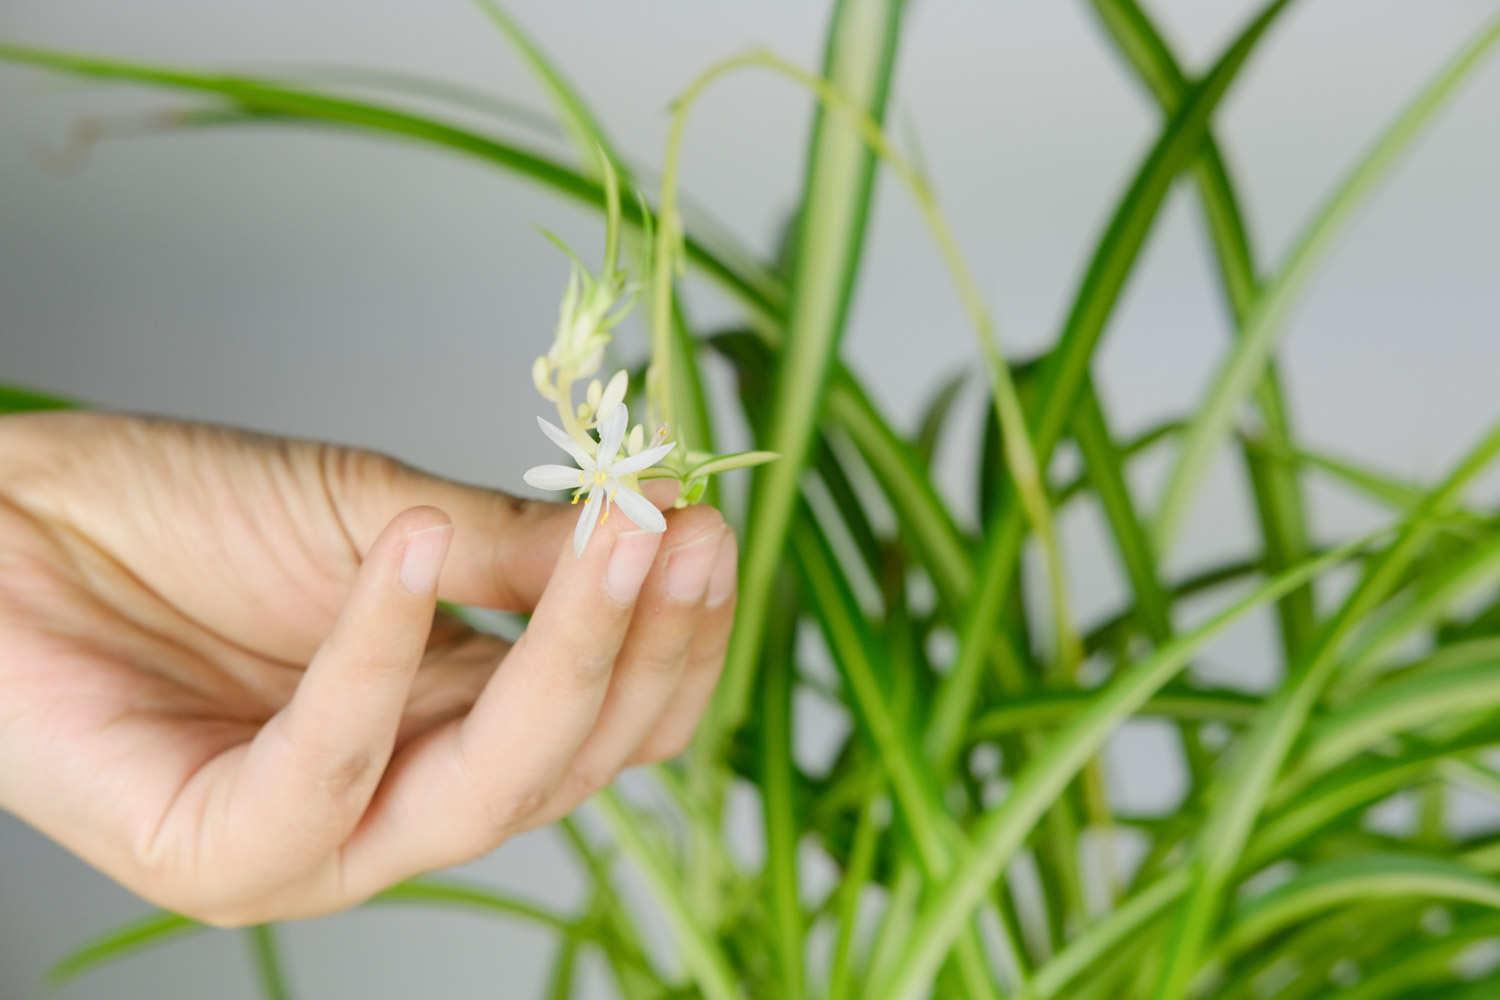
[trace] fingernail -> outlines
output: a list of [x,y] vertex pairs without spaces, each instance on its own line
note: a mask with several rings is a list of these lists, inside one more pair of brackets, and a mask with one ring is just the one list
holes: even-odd
[[711,577],[709,581],[705,603],[708,608],[715,608],[723,604],[734,593],[737,583],[737,544],[733,533],[727,533],[719,547]]
[[447,524],[420,530],[408,535],[399,573],[399,579],[404,589],[413,595],[428,595],[435,591],[443,562],[452,536],[453,525]]
[[628,604],[634,601],[653,562],[662,537],[656,532],[632,531],[622,533],[616,538],[605,574],[605,588],[610,597],[622,604]]
[[721,531],[714,531],[675,548],[669,552],[666,573],[666,588],[670,599],[684,603],[696,603],[703,598],[721,541]]

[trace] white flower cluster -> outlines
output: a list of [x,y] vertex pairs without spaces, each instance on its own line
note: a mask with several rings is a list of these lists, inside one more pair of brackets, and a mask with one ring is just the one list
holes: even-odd
[[[574,551],[581,556],[594,530],[616,506],[642,530],[662,532],[666,527],[663,515],[640,491],[640,480],[649,475],[676,479],[680,484],[678,504],[698,499],[712,474],[768,461],[776,456],[762,451],[720,455],[680,450],[673,429],[662,424],[650,435],[642,424],[631,426],[627,404],[630,377],[620,369],[605,384],[593,377],[601,368],[615,328],[634,303],[633,287],[617,264],[620,226],[619,198],[615,173],[605,157],[601,156],[605,183],[607,222],[605,262],[600,275],[595,277],[567,247],[554,238],[571,260],[571,270],[550,349],[532,365],[532,380],[539,394],[557,408],[559,425],[538,417],[541,432],[573,459],[575,466],[548,464],[527,469],[523,480],[539,490],[573,490],[573,502],[585,501],[574,535]],[[589,378],[583,401],[574,403],[573,387]],[[648,396],[662,388],[648,377]],[[647,404],[648,415],[665,411]]]

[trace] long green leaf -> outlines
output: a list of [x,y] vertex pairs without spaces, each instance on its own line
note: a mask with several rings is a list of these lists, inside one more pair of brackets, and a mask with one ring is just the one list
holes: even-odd
[[[773,391],[765,447],[781,455],[781,460],[760,470],[754,481],[734,633],[719,689],[706,729],[711,740],[742,720],[761,647],[774,578],[781,564],[795,510],[799,483],[823,406],[825,390],[854,289],[874,184],[874,158],[854,126],[818,103],[814,116],[793,253],[785,339]],[[894,65],[903,5],[899,0],[841,0],[834,10],[827,37],[823,77],[875,120],[882,119]]]
[[563,938],[559,943],[549,976],[545,995],[547,1000],[570,1000],[574,992],[574,982],[578,962],[579,944],[575,938]]
[[[1073,413],[1098,341],[1172,183],[1199,146],[1213,112],[1264,33],[1286,6],[1288,0],[1272,0],[1243,29],[1163,130],[1123,196],[1092,257],[1057,345],[1041,368],[1032,424],[1039,466],[1045,469]],[[982,667],[991,650],[990,635],[1008,599],[1023,546],[1027,516],[1015,500],[1002,504],[995,523],[987,524],[977,588],[960,632],[959,658],[942,683],[932,711],[932,742],[940,761],[952,762],[979,691]]]
[[1124,475],[1122,456],[1114,441],[1100,399],[1091,385],[1081,391],[1074,423],[1074,434],[1094,488],[1094,495],[1105,515],[1118,556],[1135,599],[1135,609],[1147,637],[1157,644],[1165,640],[1172,631],[1167,593],[1161,582],[1151,545],[1138,516]]
[[[976,742],[993,739],[998,736],[1064,724],[1086,707],[1094,691],[1065,689],[1030,692],[987,711],[976,718],[970,736]],[[1212,721],[1238,725],[1251,721],[1262,700],[1258,697],[1229,689],[1183,689],[1164,691],[1148,700],[1138,714],[1174,720],[1198,722]]]
[[[868,733],[890,783],[894,799],[912,841],[915,859],[927,879],[941,879],[951,871],[955,862],[957,831],[950,828],[935,784],[910,733],[902,723],[882,688],[881,677],[890,673],[876,665],[882,661],[880,649],[863,616],[832,551],[811,513],[805,510],[794,522],[792,540],[798,570],[831,650],[849,688],[859,722]],[[995,996],[983,956],[985,951],[972,925],[958,943],[958,960],[970,995]]]
[[919,459],[930,466],[956,404],[968,382],[969,372],[965,370],[956,373],[946,379],[935,389],[922,411],[914,438],[913,445]]
[[1499,423],[1475,445],[1407,521],[1398,538],[1367,570],[1290,677],[1268,702],[1238,749],[1233,763],[1219,777],[1211,808],[1198,834],[1193,860],[1194,888],[1186,906],[1180,909],[1171,947],[1166,950],[1159,990],[1172,1000],[1183,996],[1196,972],[1196,964],[1251,829],[1294,742],[1340,662],[1339,656],[1350,633],[1400,582],[1435,530],[1437,518],[1454,504],[1466,485],[1485,468],[1500,449]]
[[55,983],[62,983],[98,966],[168,941],[204,931],[207,927],[189,918],[165,911],[160,911],[106,933],[73,951],[53,965],[48,978]]
[[805,995],[804,958],[805,940],[798,864],[799,828],[795,802],[795,766],[793,760],[792,696],[797,610],[795,591],[787,584],[772,614],[767,637],[767,662],[762,673],[758,727],[763,823],[766,847],[767,911],[770,917],[771,943],[779,974],[778,995],[797,1000]]
[[615,841],[643,875],[673,932],[674,944],[682,955],[689,972],[708,1000],[731,1000],[742,996],[730,963],[718,944],[695,918],[683,895],[683,887],[677,882],[669,861],[637,826],[638,821],[615,791],[607,789],[593,800],[610,829]]
[[290,1000],[291,996],[274,927],[270,925],[256,925],[246,932],[263,1000]]
[[1378,667],[1382,655],[1413,634],[1432,625],[1456,603],[1477,590],[1491,588],[1500,576],[1500,531],[1492,537],[1476,543],[1450,561],[1442,563],[1419,579],[1405,600],[1387,611],[1382,618],[1371,624],[1347,654],[1347,663],[1341,668],[1340,692],[1356,691]]
[[[1397,758],[1364,760],[1329,774],[1288,802],[1282,811],[1272,811],[1246,851],[1242,871],[1252,871],[1286,855],[1294,846],[1328,825],[1392,793],[1416,784],[1447,760],[1495,746],[1500,737],[1494,730],[1443,746],[1415,749]],[[1086,928],[1034,974],[1029,995],[1037,1000],[1062,995],[1063,990],[1128,940],[1140,941],[1148,933],[1143,929],[1162,920],[1192,886],[1189,869],[1177,865],[1133,894],[1115,910]]]
[[496,0],[474,0],[475,4],[505,36],[543,87],[556,108],[558,115],[579,153],[583,163],[594,162],[593,150],[598,149],[615,162],[623,178],[628,179],[629,174],[609,143],[604,130],[576,89],[540,47],[511,15]]
[[1283,926],[1339,905],[1361,903],[1384,898],[1413,896],[1469,903],[1500,910],[1500,883],[1459,862],[1425,857],[1394,855],[1344,858],[1311,866],[1276,888],[1245,902],[1232,914],[1217,951],[1220,960],[1252,947]]
[[1005,801],[975,824],[972,849],[952,875],[937,888],[922,909],[901,964],[881,996],[904,999],[919,996],[945,950],[990,883],[1004,870],[1038,819],[1089,759],[1098,752],[1113,730],[1173,678],[1198,648],[1240,617],[1357,553],[1370,542],[1364,538],[1281,574],[1193,630],[1183,633],[1112,680],[1069,725],[1047,741],[1043,752],[1017,776]]
[[877,801],[873,796],[865,801],[860,811],[848,860],[843,869],[839,886],[835,892],[834,909],[836,936],[829,967],[827,994],[828,1000],[848,1000],[854,988],[854,945],[859,925],[859,905],[875,862],[880,830],[876,809]]
[[0,414],[63,409],[73,408],[76,404],[53,395],[17,386],[0,385]]
[[1361,969],[1362,977],[1358,983],[1336,995],[1337,1000],[1382,1000],[1399,995],[1406,996],[1416,986],[1433,986],[1454,976],[1457,957],[1475,946],[1500,938],[1500,917],[1491,914],[1463,921],[1453,927],[1452,931],[1434,939],[1421,938],[1406,943],[1379,962]]
[[1397,734],[1418,729],[1425,725],[1465,714],[1491,711],[1500,706],[1500,658],[1454,670],[1400,678],[1376,687],[1309,727],[1305,750],[1289,769],[1284,779],[1293,790],[1308,780]]
[[[1256,267],[1248,233],[1227,164],[1211,131],[1206,132],[1192,170],[1229,315],[1238,334],[1259,291]],[[1168,116],[1175,112],[1190,90],[1189,81],[1155,25],[1134,0],[1093,0],[1092,5],[1117,47]],[[1274,573],[1306,557],[1309,552],[1302,496],[1295,467],[1277,466],[1264,461],[1242,443],[1265,547],[1267,571]],[[1290,418],[1276,367],[1268,360],[1266,373],[1256,388],[1256,398],[1264,423],[1263,439],[1280,450],[1291,450]],[[1283,645],[1288,661],[1311,639],[1313,627],[1312,591],[1305,589],[1287,595],[1277,606]]]
[[423,904],[452,906],[518,917],[566,935],[577,935],[579,931],[576,923],[540,905],[469,882],[447,878],[425,877],[405,881],[389,887],[372,897],[370,904]]
[[1169,475],[1157,517],[1156,534],[1158,553],[1169,550],[1194,493],[1249,391],[1263,375],[1266,362],[1294,302],[1353,214],[1458,88],[1479,65],[1500,36],[1500,19],[1495,20],[1445,65],[1441,71],[1390,126],[1326,200],[1303,231],[1276,276],[1267,285],[1245,322],[1244,332],[1218,370],[1193,417],[1182,448]]
[[[252,114],[308,121],[360,131],[369,131],[445,148],[528,178],[574,200],[602,208],[604,201],[603,185],[542,154],[489,135],[428,116],[364,100],[335,96],[256,77],[201,72],[71,54],[0,43],[0,60],[79,75],[217,95]],[[764,274],[744,274],[732,268],[690,236],[683,247],[688,259],[763,317],[778,316],[782,292],[773,278]],[[621,203],[622,216],[634,225],[642,223],[641,207],[629,198]]]

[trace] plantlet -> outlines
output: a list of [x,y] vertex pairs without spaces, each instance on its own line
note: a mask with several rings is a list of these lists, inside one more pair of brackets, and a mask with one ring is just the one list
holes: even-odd
[[[758,465],[748,496],[738,621],[723,680],[697,742],[683,760],[651,770],[658,802],[609,790],[558,829],[591,889],[574,914],[444,878],[420,878],[385,891],[373,904],[456,906],[548,927],[558,940],[550,995],[567,996],[578,962],[597,956],[621,997],[1113,998],[1490,996],[1500,992],[1500,973],[1460,961],[1475,945],[1500,940],[1500,847],[1492,834],[1457,834],[1447,819],[1454,788],[1500,797],[1488,756],[1500,741],[1500,515],[1468,499],[1500,452],[1500,424],[1486,429],[1440,482],[1409,484],[1371,463],[1316,452],[1301,438],[1285,403],[1275,349],[1292,308],[1354,212],[1500,40],[1493,20],[1444,65],[1327,196],[1278,265],[1258,262],[1214,120],[1221,103],[1294,0],[1259,5],[1201,76],[1188,75],[1137,0],[1090,0],[1106,36],[1162,110],[1160,130],[1108,217],[1055,338],[1038,358],[1011,358],[925,172],[890,139],[884,124],[902,25],[901,0],[838,0],[819,73],[758,49],[712,65],[676,101],[654,201],[565,75],[501,7],[478,1],[549,95],[576,161],[553,160],[514,138],[523,123],[508,105],[426,81],[373,75],[363,87],[203,72],[0,45],[0,58],[71,74],[145,84],[191,95],[194,103],[151,120],[149,129],[208,129],[271,121],[361,131],[474,158],[601,211],[605,250],[597,274],[574,255],[552,344],[533,364],[533,385],[558,415],[540,428],[574,463],[532,467],[524,481],[580,502],[577,548],[613,506],[647,531],[662,528],[642,481],[675,479],[681,504],[714,498],[713,474]],[[981,516],[967,521],[930,478],[931,454],[950,426],[959,380],[937,393],[914,434],[894,426],[838,351],[861,262],[875,177],[886,174],[916,203],[976,336],[989,392],[984,446],[972,459]],[[1093,381],[1094,361],[1167,196],[1180,181],[1193,187],[1235,336],[1195,409],[1134,439],[1120,439]],[[800,198],[785,255],[765,262],[680,211],[679,153],[695,100],[719,79],[749,69],[802,89],[816,107]],[[1212,461],[1230,447],[1241,456],[1259,533],[1256,552],[1183,578],[1162,570]],[[1188,785],[1180,805],[1144,816],[1118,811],[1099,760],[1111,735],[1133,718],[1164,719],[1176,736]],[[1099,506],[1130,598],[1115,614],[1083,621],[1072,611],[1058,513],[1085,497]],[[1258,608],[1273,609],[1281,680],[1263,692],[1230,691],[1204,683],[1192,667],[1206,643]],[[1315,476],[1387,508],[1390,523],[1370,535],[1323,544],[1309,532],[1304,482]],[[199,929],[182,917],[155,913],[64,958],[60,977]],[[757,450],[720,455],[713,428],[730,402],[707,397],[700,372],[705,351],[732,365]],[[792,706],[802,692],[854,723],[818,769],[797,763]],[[743,307],[743,325],[711,334],[696,328],[678,293],[686,280],[710,281]],[[613,328],[638,300],[647,312],[651,354],[643,377],[606,369]],[[763,861],[750,866],[727,850],[728,796],[738,787],[758,800]],[[1166,489],[1158,500],[1133,488],[1130,464],[1153,449],[1172,453]],[[270,997],[288,992],[270,928],[249,938]],[[1406,832],[1376,832],[1370,812],[1398,798],[1417,802],[1422,820]],[[674,954],[656,954],[636,928],[641,906],[656,907],[671,929]],[[805,865],[813,849],[838,871],[829,889],[812,891]],[[806,633],[815,632],[836,671],[831,680],[803,661]],[[1046,574],[1046,608],[1021,585],[1028,551]],[[45,396],[5,389],[0,411],[50,405]],[[1084,468],[1068,480],[1053,459],[1070,442]],[[646,899],[622,890],[623,864],[644,877]],[[1139,863],[1121,867],[1114,848],[1127,840],[1143,848]],[[413,110],[415,97],[452,103],[453,114]],[[482,105],[491,117],[476,127],[457,114]],[[139,128],[139,122],[102,122],[99,136]],[[1325,577],[1338,567],[1355,582],[1336,590]]]

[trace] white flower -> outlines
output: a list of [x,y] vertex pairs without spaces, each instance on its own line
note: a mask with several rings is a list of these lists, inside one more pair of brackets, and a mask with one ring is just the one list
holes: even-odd
[[528,469],[522,478],[528,485],[545,490],[575,490],[574,503],[586,494],[587,500],[574,532],[575,554],[581,555],[599,520],[602,506],[606,518],[611,504],[618,505],[628,518],[643,530],[658,533],[665,531],[666,525],[662,513],[634,488],[637,474],[657,464],[675,447],[675,442],[667,442],[626,457],[619,456],[628,423],[628,413],[624,404],[615,404],[600,416],[598,424],[600,430],[596,453],[591,455],[583,444],[558,427],[539,417],[538,423],[543,433],[573,458],[578,467],[543,465]]

